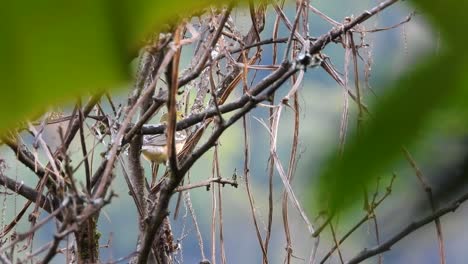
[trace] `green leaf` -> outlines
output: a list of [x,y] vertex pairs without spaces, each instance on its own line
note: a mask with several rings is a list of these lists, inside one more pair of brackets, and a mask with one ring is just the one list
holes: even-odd
[[[414,1],[429,17],[441,32],[443,37],[444,51],[440,56],[430,58],[405,74],[399,81],[384,88],[389,92],[379,99],[370,109],[371,115],[361,134],[353,136],[346,146],[342,157],[338,158],[336,153],[330,157],[319,177],[319,191],[315,201],[329,201],[332,210],[342,210],[359,200],[363,192],[363,186],[371,182],[382,173],[391,173],[391,166],[396,159],[402,156],[401,147],[412,144],[427,133],[425,129],[436,113],[436,109],[447,107],[461,96],[466,96],[467,80],[466,73],[468,69],[467,56],[461,49],[465,44],[464,37],[461,33],[465,31],[467,25],[465,11],[468,4],[463,1],[419,1]],[[323,207],[323,204],[317,206]]]
[[0,102],[0,132],[11,126],[21,119],[36,113],[52,103],[58,102],[101,89],[109,88],[123,81],[126,77],[126,67],[122,59],[123,51],[113,44],[116,40],[116,34],[113,30],[106,4],[100,1],[80,1],[71,3],[60,1],[10,1],[3,4],[0,14],[0,55],[2,62],[0,69],[0,80],[2,87]]
[[193,1],[189,0],[173,1],[162,1],[86,0],[70,2],[55,0],[46,0],[42,1],[6,1],[0,9],[0,77],[1,92],[0,97],[0,134],[24,119],[38,114],[50,105],[72,100],[76,97],[125,85],[129,80],[129,62],[146,40],[154,37],[155,31],[168,26],[173,22],[212,3],[220,4],[220,1]]

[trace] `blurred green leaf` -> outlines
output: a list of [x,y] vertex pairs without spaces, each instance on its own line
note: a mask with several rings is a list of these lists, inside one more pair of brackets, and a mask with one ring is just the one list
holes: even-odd
[[146,34],[167,26],[167,24],[193,13],[212,3],[218,4],[223,1],[206,0],[200,1],[183,0],[177,1],[152,1],[140,0],[130,1],[118,0],[114,1],[108,0],[101,1],[87,0],[68,2],[53,0],[42,1],[8,1],[3,3],[0,12],[0,83],[2,87],[0,97],[0,134],[23,119],[39,113],[52,104],[70,100],[78,96],[120,86],[129,80],[129,62],[147,38]]
[[193,1],[189,0],[175,1],[167,1],[155,0],[157,1],[139,0],[130,1],[126,0],[119,0],[114,2],[110,2],[109,7],[113,7],[115,14],[120,14],[117,17],[122,26],[126,31],[127,37],[133,41],[131,48],[134,48],[139,43],[134,41],[137,40],[141,42],[142,37],[149,32],[156,32],[167,26],[169,24],[196,13],[211,5],[220,5],[229,2],[228,0],[219,1],[213,0],[203,0]]
[[[329,201],[328,205],[333,210],[342,210],[360,199],[363,193],[363,186],[371,182],[382,173],[391,173],[391,166],[397,157],[402,157],[401,146],[410,145],[427,133],[425,129],[436,113],[438,109],[448,107],[462,96],[466,99],[467,91],[467,80],[466,73],[468,69],[467,56],[464,51],[465,39],[464,32],[468,25],[466,18],[467,2],[463,1],[431,1],[415,0],[414,2],[418,7],[432,22],[435,28],[440,30],[444,47],[441,55],[429,58],[408,72],[398,81],[385,89],[388,93],[378,100],[370,109],[371,115],[363,129],[363,133],[354,135],[346,146],[342,157],[335,155],[330,157],[319,177],[318,195],[313,201]],[[325,206],[320,203],[319,207]]]

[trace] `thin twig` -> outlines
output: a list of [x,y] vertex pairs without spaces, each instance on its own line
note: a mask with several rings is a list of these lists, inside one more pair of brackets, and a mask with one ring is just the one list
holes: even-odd
[[[426,180],[422,172],[411,155],[407,149],[403,147],[403,151],[406,158],[414,170],[417,177],[420,183],[427,195],[431,207],[432,213],[436,213],[437,206],[435,202],[431,186],[429,184]],[[433,221],[435,222],[438,241],[440,260],[440,264],[445,264],[446,262],[445,249],[443,236],[441,223],[439,218],[437,218]]]
[[310,47],[309,54],[315,54],[322,50],[326,45],[335,40],[339,37],[344,33],[348,31],[354,27],[358,24],[362,23],[378,13],[382,12],[385,9],[399,1],[400,0],[387,0],[382,2],[370,10],[364,12],[348,23],[342,25],[334,28],[328,32],[322,35],[314,41]]
[[340,261],[341,264],[345,263],[344,262],[342,254],[340,248],[340,244],[338,240],[337,242],[337,239],[335,231],[333,227],[333,223],[331,222],[329,222],[329,225],[331,232],[333,240],[337,249],[338,254]]
[[465,193],[455,200],[447,205],[437,210],[436,212],[429,215],[416,221],[414,221],[409,224],[391,237],[380,245],[369,249],[365,249],[358,254],[347,262],[347,264],[354,264],[359,263],[369,258],[384,252],[390,250],[392,246],[402,239],[409,235],[413,232],[426,225],[434,221],[444,215],[456,211],[460,206],[462,204],[468,200],[468,193]]
[[[367,221],[370,217],[369,213],[366,212],[366,213],[350,230],[345,233],[339,241],[338,244],[341,244],[353,233],[363,224]],[[394,173],[389,184],[386,189],[386,193],[378,200],[372,205],[374,210],[391,194],[394,181],[396,177]],[[337,248],[336,245],[330,249],[320,262],[320,264],[324,264]],[[323,226],[324,228],[327,224],[331,220],[332,216],[330,216]],[[320,230],[322,229],[318,229],[316,230]]]
[[211,178],[204,181],[197,183],[193,184],[189,184],[178,187],[173,191],[176,192],[181,192],[186,191],[192,189],[203,187],[210,187],[212,183],[218,183],[222,185],[223,186],[226,184],[230,185],[236,188],[238,187],[238,183],[237,180],[230,179],[224,178]]
[[202,260],[206,260],[206,257],[204,251],[204,245],[203,240],[198,223],[195,212],[192,205],[189,192],[184,192],[184,199],[186,207],[188,208],[194,224],[196,230],[198,241],[199,246],[202,259]]
[[[211,184],[211,225],[210,229],[211,233],[211,263],[216,264],[216,216],[218,204],[215,184]],[[212,176],[210,177],[215,177],[215,158],[217,146],[215,149],[212,164]]]
[[[80,108],[78,113],[80,122],[79,130],[80,140],[83,157],[85,169],[86,184],[86,188],[88,193],[91,193],[91,172],[89,162],[87,156],[87,151],[84,133],[83,123],[85,122],[83,113],[81,109]],[[110,98],[107,94],[109,100],[111,99]]]
[[249,179],[250,179],[250,147],[249,149],[250,144],[249,140],[248,131],[249,131],[247,125],[246,118],[247,117],[243,116],[242,120],[244,135],[244,176],[246,189],[249,201],[250,209],[255,229],[258,242],[260,246],[263,256],[263,262],[268,264],[268,258],[266,250],[263,244],[262,236],[261,236],[259,227],[257,221],[256,210],[253,196],[251,191]]
[[[221,257],[221,262],[222,264],[226,264],[227,260],[225,251],[224,236],[224,227],[223,218],[222,197],[222,189],[221,187],[225,185],[223,184],[217,183],[216,186],[218,197],[218,204],[219,202],[218,210],[219,222],[218,220],[219,228],[219,233]],[[216,157],[215,161],[216,169],[216,176],[221,179],[221,175],[219,165],[219,161],[217,149],[216,150]],[[234,181],[236,180],[235,178]]]
[[232,2],[225,11],[219,23],[218,27],[216,31],[212,37],[207,49],[204,54],[199,60],[197,64],[190,72],[187,76],[182,76],[178,81],[178,85],[182,86],[199,76],[203,69],[206,63],[211,55],[211,51],[215,46],[220,36],[223,31],[224,26],[229,17],[231,11],[233,7]]

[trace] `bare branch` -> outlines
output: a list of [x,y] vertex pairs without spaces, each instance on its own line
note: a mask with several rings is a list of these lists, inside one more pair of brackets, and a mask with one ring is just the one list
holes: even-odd
[[432,214],[409,224],[387,240],[382,243],[379,246],[364,250],[348,261],[347,264],[353,264],[362,262],[362,261],[381,253],[390,250],[392,246],[402,239],[409,235],[413,232],[426,225],[434,221],[444,215],[449,213],[454,212],[460,207],[460,205],[468,200],[468,193],[465,193],[457,199],[451,203],[441,208]]
[[227,184],[237,188],[238,186],[237,180],[222,178],[211,178],[207,180],[202,182],[191,184],[189,184],[182,186],[177,187],[174,191],[175,192],[181,192],[193,189],[203,187],[207,187],[205,188],[209,189],[212,183],[218,183],[223,186]]

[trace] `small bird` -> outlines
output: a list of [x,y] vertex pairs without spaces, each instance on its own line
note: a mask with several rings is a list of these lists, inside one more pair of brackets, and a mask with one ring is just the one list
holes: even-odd
[[[168,160],[167,138],[165,134],[159,134],[157,135],[147,135],[143,137],[143,144],[141,152],[144,158],[151,162],[152,176],[152,181],[151,186],[156,185],[157,173],[160,164],[162,163],[166,164]],[[175,149],[177,154],[182,150],[184,146],[188,136],[185,130],[175,131]],[[166,113],[162,115],[160,120],[161,124],[167,124],[168,114]],[[176,120],[178,121],[182,119],[184,115],[180,112],[177,112]]]

